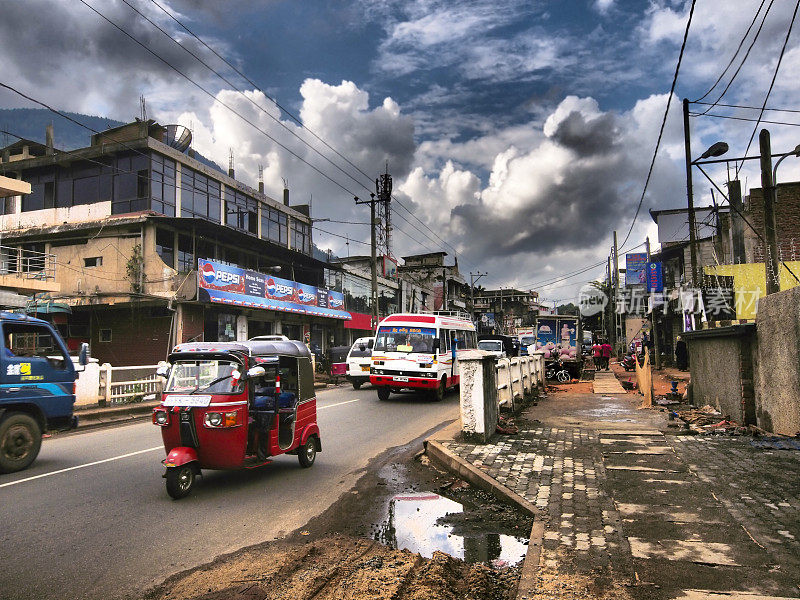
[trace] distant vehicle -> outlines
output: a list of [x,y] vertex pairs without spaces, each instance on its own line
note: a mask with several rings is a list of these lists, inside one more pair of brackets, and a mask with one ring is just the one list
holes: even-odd
[[529,354],[529,349],[531,354],[536,350],[536,339],[535,335],[530,334],[526,335],[521,335],[519,339],[520,345],[520,356],[525,356]]
[[490,353],[497,358],[505,358],[506,354],[504,347],[503,341],[499,339],[482,339],[484,340],[479,340],[477,345],[479,350],[482,350]]
[[[74,414],[76,370],[63,340],[55,329],[46,321],[14,313],[0,312],[0,325],[2,329],[2,348],[0,352],[0,473],[16,472],[27,468],[36,459],[41,446],[43,432],[70,429],[77,427],[77,418]],[[88,344],[83,343],[81,347],[78,363],[82,366],[87,364]]]
[[477,339],[474,325],[466,314],[465,317],[434,313],[414,314],[396,314],[388,316],[379,323],[372,355],[372,365],[370,381],[377,389],[379,400],[388,400],[391,392],[403,389],[413,389],[428,392],[434,400],[442,401],[447,389],[459,384],[458,355],[462,351],[477,348]]
[[536,317],[536,325],[534,346],[528,344],[529,348],[543,352],[545,361],[557,361],[575,377],[579,374],[582,357],[580,343],[582,339],[581,321],[579,317],[571,315],[549,315]]
[[519,341],[516,337],[508,335],[496,334],[482,334],[478,336],[479,347],[481,349],[480,342],[484,340],[489,340],[500,341],[502,344],[502,350],[506,357],[510,357],[519,356],[519,350],[520,346]]
[[267,335],[263,335],[255,336],[249,339],[249,341],[289,341],[289,338],[287,336],[279,334],[269,334]]
[[370,376],[370,370],[372,359],[372,349],[375,341],[375,337],[363,337],[355,340],[347,355],[346,360],[347,369],[346,374],[348,381],[350,381],[354,389],[358,390],[363,383],[369,382]]

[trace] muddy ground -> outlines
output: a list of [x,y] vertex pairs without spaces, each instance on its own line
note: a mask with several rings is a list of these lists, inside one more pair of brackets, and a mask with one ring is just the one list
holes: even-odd
[[422,448],[421,439],[407,446],[391,450],[374,460],[354,488],[322,514],[284,540],[263,543],[220,558],[211,563],[172,577],[146,595],[147,600],[317,599],[322,600],[364,599],[423,600],[507,600],[515,597],[521,564],[499,559],[468,563],[438,551],[428,559],[417,553],[395,547],[400,536],[395,519],[389,519],[391,500],[396,496],[441,495],[464,505],[464,511],[443,517],[437,522],[452,526],[454,532],[487,530],[494,538],[522,538],[525,544],[532,527],[532,517],[514,507],[501,503],[492,496],[430,465],[425,456],[415,456]]

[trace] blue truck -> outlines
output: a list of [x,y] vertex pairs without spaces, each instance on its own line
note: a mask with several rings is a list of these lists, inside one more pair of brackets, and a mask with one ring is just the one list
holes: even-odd
[[[48,322],[25,315],[0,311],[0,325],[2,345],[0,349],[0,474],[24,470],[34,461],[40,450],[43,432],[66,430],[77,426],[77,418],[73,414],[75,399],[76,368],[60,335]],[[88,345],[83,343],[78,361],[82,368],[87,363]]]

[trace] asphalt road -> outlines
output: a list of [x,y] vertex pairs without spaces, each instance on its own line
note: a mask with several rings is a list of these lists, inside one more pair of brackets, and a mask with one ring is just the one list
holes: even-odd
[[387,403],[380,402],[369,385],[357,391],[344,387],[318,392],[318,413],[323,449],[312,469],[301,469],[296,456],[280,456],[265,468],[243,471],[206,471],[189,497],[175,502],[166,494],[160,461],[164,455],[159,429],[148,422],[47,439],[35,464],[24,472],[0,476],[0,598],[9,599],[136,598],[171,574],[213,560],[216,556],[286,535],[326,509],[352,487],[371,459],[391,447],[402,445],[458,416],[458,395],[451,393],[439,404],[411,395],[394,395]]

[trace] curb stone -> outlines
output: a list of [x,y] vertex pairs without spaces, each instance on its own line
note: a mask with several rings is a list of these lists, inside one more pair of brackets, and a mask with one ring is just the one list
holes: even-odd
[[[452,472],[480,489],[493,494],[500,499],[516,506],[535,517],[541,516],[541,512],[535,505],[501,484],[458,456],[451,452],[439,442],[428,439],[424,443],[426,453],[431,461]],[[530,534],[528,548],[522,567],[516,595],[517,600],[525,600],[529,598],[536,586],[540,555],[544,532],[544,523],[535,520]],[[449,427],[439,433],[450,433],[451,428]]]

